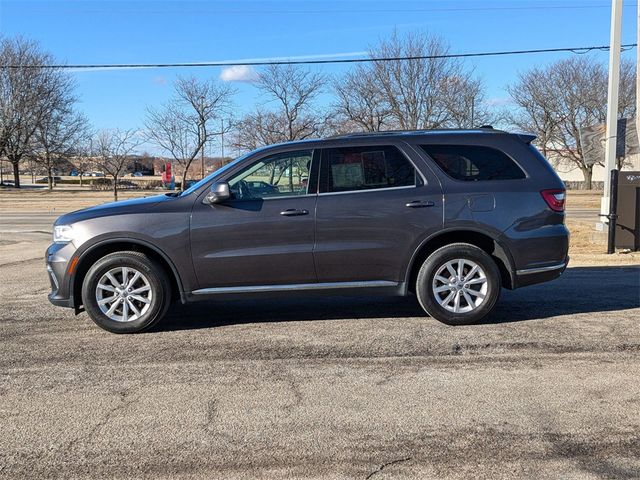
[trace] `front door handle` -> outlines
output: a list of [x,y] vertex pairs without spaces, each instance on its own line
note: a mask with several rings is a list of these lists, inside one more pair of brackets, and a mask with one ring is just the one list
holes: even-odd
[[309,211],[305,209],[288,209],[281,212],[280,213],[281,215],[286,216],[298,216],[305,215],[309,214]]
[[419,208],[430,207],[435,206],[435,202],[431,201],[425,201],[415,200],[417,201],[412,201],[406,204],[406,207],[415,208]]

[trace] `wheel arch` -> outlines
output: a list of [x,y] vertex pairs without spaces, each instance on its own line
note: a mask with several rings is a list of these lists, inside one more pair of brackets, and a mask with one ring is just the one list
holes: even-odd
[[172,297],[180,299],[182,303],[185,303],[185,297],[183,285],[178,271],[174,264],[166,254],[156,247],[142,240],[126,238],[120,238],[106,240],[95,244],[90,247],[80,255],[74,274],[70,280],[74,308],[78,310],[82,302],[81,297],[82,284],[87,273],[93,264],[101,258],[111,253],[122,251],[134,251],[142,253],[154,260],[165,270],[170,280],[172,293]]
[[455,229],[443,231],[424,240],[415,251],[409,263],[405,277],[407,287],[410,291],[414,291],[418,272],[424,260],[436,250],[446,245],[454,243],[467,243],[482,249],[493,258],[497,265],[501,276],[502,286],[509,289],[513,289],[515,284],[515,275],[514,262],[507,247],[485,232],[466,228],[464,229]]

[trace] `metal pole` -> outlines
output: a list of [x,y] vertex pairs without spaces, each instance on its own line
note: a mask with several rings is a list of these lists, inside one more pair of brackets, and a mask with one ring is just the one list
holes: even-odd
[[611,254],[615,253],[615,238],[617,219],[617,205],[618,179],[619,171],[616,169],[612,169],[610,177],[610,190],[609,213],[607,217],[609,221],[608,230],[608,241],[607,254]]
[[612,170],[616,169],[617,118],[618,114],[618,97],[620,74],[621,32],[621,25],[623,0],[612,0],[611,27],[611,32],[609,56],[609,67],[607,113],[605,140],[605,175],[604,190],[601,205],[601,213],[606,214],[609,210],[609,201],[611,184],[609,175]]

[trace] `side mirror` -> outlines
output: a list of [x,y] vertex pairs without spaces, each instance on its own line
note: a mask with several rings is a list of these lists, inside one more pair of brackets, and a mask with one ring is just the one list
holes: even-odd
[[230,198],[231,196],[229,184],[226,182],[220,182],[212,185],[210,192],[207,194],[203,200],[203,203],[208,204],[213,204],[220,203]]

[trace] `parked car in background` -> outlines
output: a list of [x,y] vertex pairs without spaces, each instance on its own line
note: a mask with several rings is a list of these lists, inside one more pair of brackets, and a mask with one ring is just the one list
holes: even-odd
[[132,177],[142,177],[145,175],[141,172],[134,172],[129,175]]
[[279,188],[264,181],[251,181],[245,183],[246,187],[248,190],[249,195],[258,196],[275,195],[279,193]]
[[119,180],[118,183],[118,188],[121,189],[140,189],[139,185],[133,182],[126,180]]
[[[48,183],[48,177],[41,177],[34,182],[38,184],[44,183]],[[53,176],[52,179],[55,182],[60,181],[63,179],[59,176]]]
[[568,261],[568,231],[564,224],[565,188],[549,163],[531,144],[534,136],[482,128],[474,130],[386,132],[348,135],[269,146],[250,153],[225,166],[181,192],[108,204],[63,215],[55,221],[53,243],[45,253],[52,291],[48,298],[53,304],[86,311],[96,324],[118,334],[146,330],[162,319],[172,299],[185,303],[205,299],[266,295],[339,294],[415,295],[423,309],[435,319],[454,325],[477,323],[491,314],[503,288],[514,289],[554,279],[563,273]]
[[79,176],[79,175],[78,171],[74,170],[72,170],[69,175],[72,176]]

